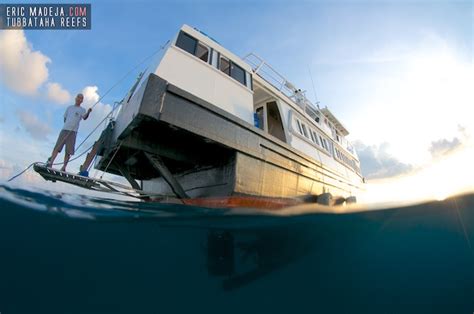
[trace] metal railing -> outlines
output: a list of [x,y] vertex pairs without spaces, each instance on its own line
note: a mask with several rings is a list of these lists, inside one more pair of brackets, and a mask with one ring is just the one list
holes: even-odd
[[317,122],[320,123],[321,114],[318,108],[311,103],[307,98],[304,91],[298,89],[282,75],[276,71],[273,67],[260,57],[254,53],[250,53],[242,59],[251,66],[255,74],[259,75],[263,79],[298,105],[313,119]]

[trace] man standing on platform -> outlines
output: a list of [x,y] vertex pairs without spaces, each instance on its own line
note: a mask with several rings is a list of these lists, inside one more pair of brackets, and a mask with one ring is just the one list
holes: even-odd
[[79,126],[80,122],[83,118],[85,121],[88,117],[93,108],[89,108],[87,111],[81,106],[84,98],[83,94],[78,94],[75,99],[75,104],[68,107],[64,115],[64,125],[59,135],[55,146],[52,152],[51,156],[48,160],[47,167],[51,168],[57,155],[61,152],[63,146],[66,146],[63,167],[62,165],[61,171],[65,171],[71,155],[74,155],[75,144],[77,133]]

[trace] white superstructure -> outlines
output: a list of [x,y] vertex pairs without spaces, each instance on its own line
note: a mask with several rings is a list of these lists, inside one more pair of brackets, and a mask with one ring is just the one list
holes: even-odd
[[360,176],[360,164],[355,150],[346,137],[349,133],[343,125],[327,108],[319,109],[308,100],[304,93],[288,81],[261,58],[254,54],[247,55],[243,60],[197,29],[184,25],[164,54],[154,73],[185,90],[217,106],[243,120],[258,127],[309,156],[346,175]]
[[[189,171],[207,163],[193,165],[194,155],[199,152],[188,147],[211,144],[232,152],[222,156],[207,156],[203,160],[212,160],[213,169],[227,178],[226,170],[219,166],[220,160],[226,159],[233,173],[226,182],[230,193],[270,196],[272,197],[323,193],[333,191],[346,197],[358,191],[363,181],[357,154],[346,137],[350,133],[328,108],[320,108],[314,105],[306,98],[305,93],[283,77],[261,58],[252,53],[242,59],[226,49],[207,35],[194,28],[184,25],[166,48],[155,65],[151,66],[127,96],[117,117],[113,142],[122,143],[124,138],[133,138],[128,144],[128,151],[122,146],[126,165],[132,169],[136,178],[148,178],[146,166],[142,171],[136,160],[142,158],[137,151],[143,151],[164,156],[180,182],[190,186],[189,190],[198,191],[200,186],[211,186],[222,183],[211,182],[216,175],[200,170],[191,175]],[[173,134],[174,129],[187,131],[178,135],[184,138],[191,133],[204,140],[200,145],[195,138],[189,138],[190,142],[170,143],[158,134],[154,137],[148,134],[159,127],[161,134]],[[144,183],[143,187],[152,186],[150,190],[163,192],[156,185],[163,186],[162,174],[156,178]],[[245,167],[258,167],[258,171],[248,172]],[[150,119],[156,122],[156,127],[146,123]],[[134,150],[137,157],[127,157]],[[275,185],[271,183],[273,179],[282,181]],[[144,138],[152,144],[142,144]],[[152,148],[157,144],[162,145],[160,149]],[[172,90],[159,84],[169,85]]]

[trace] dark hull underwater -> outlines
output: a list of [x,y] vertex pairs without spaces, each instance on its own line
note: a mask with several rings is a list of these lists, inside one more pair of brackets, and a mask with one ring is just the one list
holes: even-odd
[[[242,120],[211,104],[169,83],[152,73],[143,85],[133,96],[128,104],[123,105],[122,111],[117,119],[117,125],[100,153],[102,157],[96,165],[98,169],[126,177],[136,187],[152,193],[166,195],[177,195],[183,197],[222,197],[247,195],[260,197],[281,198],[310,195],[317,195],[328,192],[335,196],[346,197],[357,194],[360,186],[315,160],[297,151],[287,144]],[[140,180],[142,184],[136,185],[132,179]]]

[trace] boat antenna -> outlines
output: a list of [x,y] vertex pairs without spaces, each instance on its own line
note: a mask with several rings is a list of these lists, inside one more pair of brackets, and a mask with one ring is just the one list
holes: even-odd
[[315,103],[319,110],[319,103],[316,91],[314,82],[310,66],[308,64],[308,69],[310,76],[312,84],[313,91],[315,99]]

